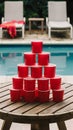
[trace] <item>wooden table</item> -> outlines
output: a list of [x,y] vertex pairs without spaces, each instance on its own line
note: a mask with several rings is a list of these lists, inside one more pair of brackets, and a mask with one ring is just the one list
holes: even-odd
[[27,19],[29,20],[29,31],[31,34],[31,26],[32,22],[35,22],[33,21],[37,22],[41,22],[41,31],[43,34],[44,28],[44,18],[31,18]]
[[66,127],[64,121],[69,119],[73,118],[73,84],[66,83],[62,83],[62,87],[66,88],[65,89],[64,101],[62,102],[57,103],[52,101],[46,102],[48,103],[44,103],[42,104],[37,102],[33,103],[20,102],[14,103],[10,101],[10,99],[9,88],[13,85],[10,83],[3,83],[5,84],[0,84],[0,119],[3,119],[4,121],[3,125],[1,130],[9,130],[10,127],[12,122],[24,123],[28,123],[31,124],[31,129],[38,130],[49,130],[49,123],[53,123],[56,122],[59,128],[59,130],[66,130]]

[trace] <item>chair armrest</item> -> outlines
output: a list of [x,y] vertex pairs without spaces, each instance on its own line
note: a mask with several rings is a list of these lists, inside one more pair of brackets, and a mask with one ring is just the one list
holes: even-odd
[[47,16],[46,19],[46,25],[48,25],[48,21],[49,21]]
[[46,18],[46,32],[48,32],[48,24],[49,20],[47,16]]
[[1,22],[2,23],[4,23],[5,22],[4,17],[2,17]]
[[26,22],[26,18],[24,17],[23,16],[23,21]]
[[70,24],[70,19],[71,18],[67,17],[67,20]]

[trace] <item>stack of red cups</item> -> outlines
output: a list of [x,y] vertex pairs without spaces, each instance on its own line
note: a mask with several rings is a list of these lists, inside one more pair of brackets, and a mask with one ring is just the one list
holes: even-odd
[[50,79],[50,86],[52,90],[53,97],[53,101],[58,102],[63,101],[64,93],[64,89],[61,88],[61,81],[62,83],[61,79],[62,80],[60,76],[56,76]]
[[62,101],[64,96],[64,91],[61,87],[61,77],[56,75],[56,65],[50,63],[50,53],[46,52],[43,52],[43,42],[41,41],[32,41],[31,44],[32,50],[33,51],[24,53],[24,63],[17,66],[18,68],[18,77],[13,77],[12,80],[13,86],[10,91],[11,99],[11,101],[19,101],[23,99],[26,102],[33,102],[37,100],[35,99],[39,99],[36,101],[41,102],[46,102],[51,101],[50,98],[50,90],[52,90],[52,97],[53,101],[58,102]]
[[49,79],[45,78],[42,78],[38,79],[38,98],[40,102],[48,102],[49,101],[50,93],[49,83]]
[[19,77],[13,77],[12,80],[13,86],[10,90],[11,101],[14,102],[20,101],[21,99],[21,95],[23,88],[23,78]]
[[28,78],[24,78],[24,89],[25,93],[24,100],[27,102],[34,102],[35,100],[35,84],[36,80],[30,77]]

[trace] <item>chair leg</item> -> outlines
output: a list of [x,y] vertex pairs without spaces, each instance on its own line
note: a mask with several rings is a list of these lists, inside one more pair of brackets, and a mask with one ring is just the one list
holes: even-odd
[[24,25],[22,28],[22,39],[24,39]]
[[50,26],[48,30],[49,40],[51,39],[51,30]]
[[10,129],[12,122],[8,120],[5,120],[3,123],[1,130],[10,130]]
[[72,40],[73,37],[73,29],[71,25],[70,34]]
[[2,39],[2,28],[0,28],[0,39]]
[[61,122],[57,122],[57,123],[59,130],[67,130],[66,126],[64,121],[59,121]]

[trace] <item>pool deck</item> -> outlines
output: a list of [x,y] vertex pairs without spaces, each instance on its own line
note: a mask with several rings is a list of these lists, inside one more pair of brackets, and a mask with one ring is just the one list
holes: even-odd
[[17,44],[16,45],[22,44],[21,45],[27,44],[25,45],[31,44],[31,41],[36,40],[42,40],[43,42],[43,44],[51,44],[51,45],[55,44],[62,45],[62,44],[67,45],[73,45],[73,39],[70,39],[70,37],[67,33],[65,36],[59,34],[55,35],[57,34],[52,34],[52,37],[50,41],[48,35],[45,30],[43,34],[42,35],[40,31],[32,31],[31,35],[30,33],[29,35],[29,31],[25,31],[25,35],[23,40],[21,37],[20,37],[13,39],[8,38],[4,38],[0,39],[0,45],[4,45],[2,44],[6,45],[4,44],[8,45],[6,44],[11,45]]
[[[63,45],[61,44],[66,45],[73,45],[73,39],[71,40],[68,35],[65,37],[61,37],[63,36],[56,37],[53,35],[51,39],[52,40],[49,40],[48,35],[44,30],[44,33],[42,34],[39,32],[32,32],[32,34],[29,34],[28,30],[27,32],[26,30],[24,39],[19,38],[11,39],[6,38],[0,39],[0,45],[16,45],[14,44],[19,45],[25,45],[23,44],[27,45],[32,43],[30,42],[36,40],[41,40],[44,42],[42,43],[47,45],[49,44],[54,45],[52,44],[56,45],[55,44],[59,45]],[[15,124],[17,123],[13,124],[10,130],[13,130],[15,128],[17,130],[23,129],[21,130],[25,129],[30,130],[30,125],[26,125],[25,123],[25,125],[19,124]],[[0,83],[8,82],[12,81],[12,77],[14,76],[0,76]],[[73,83],[73,76],[67,75],[69,76],[62,76],[62,81],[65,82],[69,83]],[[73,125],[73,119],[70,120],[66,122],[67,128],[67,130],[72,130],[73,128],[72,129]],[[51,126],[51,130],[57,130],[55,124]],[[1,119],[0,121],[0,127],[1,125]]]

